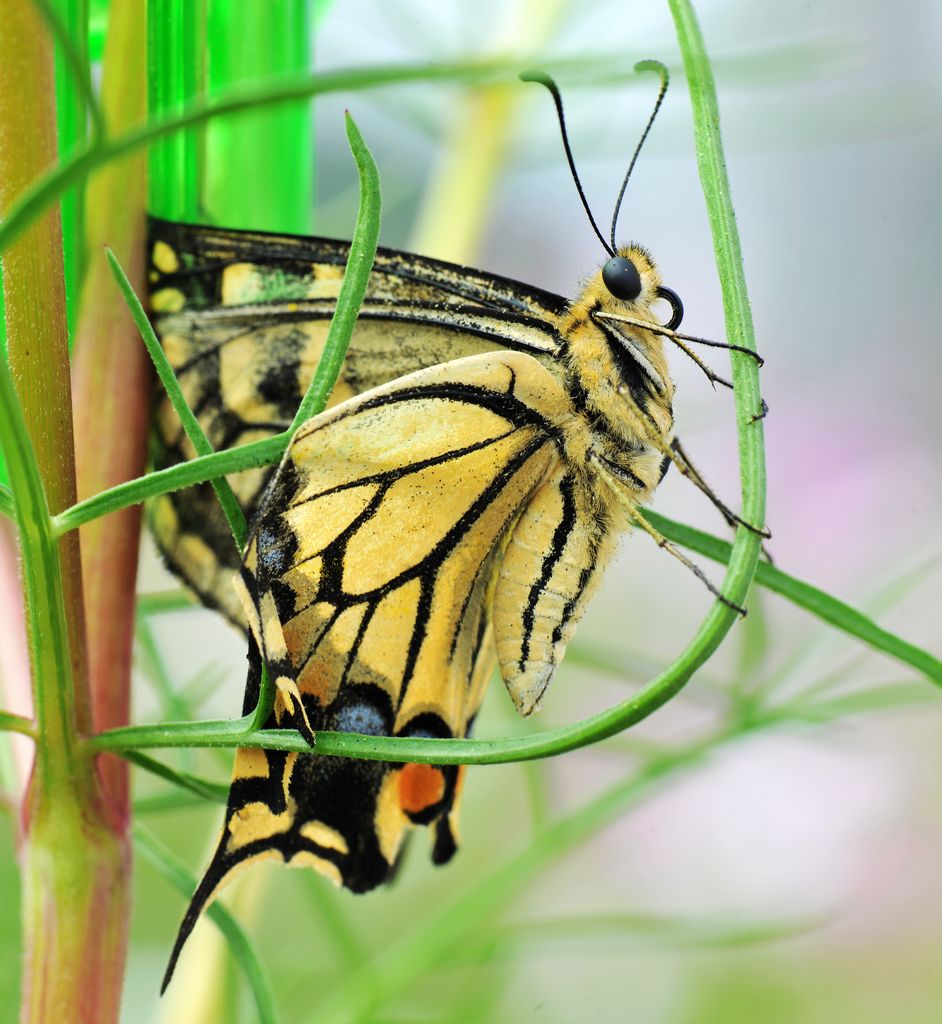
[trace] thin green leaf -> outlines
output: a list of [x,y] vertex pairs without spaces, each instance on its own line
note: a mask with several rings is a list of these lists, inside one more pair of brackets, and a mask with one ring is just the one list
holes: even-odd
[[[756,574],[756,582],[786,598],[815,616],[871,646],[915,668],[937,685],[942,685],[942,663],[930,653],[881,628],[864,614],[816,587],[787,574],[766,562],[759,562]],[[647,509],[645,517],[669,539],[718,562],[726,562],[732,550],[729,543],[691,527],[677,523]]]
[[182,588],[160,591],[156,591],[138,594],[137,610],[140,615],[150,616],[168,612],[199,608],[199,602],[191,592]]
[[167,781],[200,797],[202,800],[225,804],[228,798],[228,786],[203,779],[188,772],[176,770],[153,758],[138,752],[128,752],[126,756],[130,762]]
[[[249,938],[235,919],[219,902],[215,902],[207,909],[207,915],[215,923],[226,939],[233,955],[243,971],[250,988],[261,1024],[278,1024],[278,1018],[269,977]],[[159,841],[150,831],[138,822],[134,822],[132,829],[135,845],[140,853],[162,877],[168,881],[188,900],[197,886],[197,880],[179,858]]]
[[9,487],[4,484],[0,483],[0,514],[11,519],[15,518],[13,495]]
[[[105,249],[109,265],[161,382],[190,442],[199,456],[214,455],[214,450],[200,424],[187,402],[178,381],[138,297],[110,247]],[[211,483],[229,526],[239,553],[244,548],[247,535],[247,523],[243,512],[227,480],[223,477],[216,477]]]
[[286,431],[271,437],[178,464],[104,491],[72,506],[53,518],[55,533],[60,535],[116,510],[143,502],[149,498],[240,471],[272,464],[279,461],[290,439]]
[[358,214],[336,308],[331,320],[323,354],[306,394],[298,409],[289,431],[292,436],[300,425],[323,410],[339,376],[360,308],[364,299],[378,244],[381,213],[381,194],[378,168],[351,115],[347,112],[345,117],[348,140],[358,169],[360,186]]
[[206,799],[188,790],[176,789],[175,790],[138,798],[133,801],[133,809],[135,816],[158,813],[174,812],[184,809],[207,806]]

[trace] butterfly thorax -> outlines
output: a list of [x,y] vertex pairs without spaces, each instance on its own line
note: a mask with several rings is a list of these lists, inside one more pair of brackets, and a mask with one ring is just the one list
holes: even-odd
[[642,288],[637,298],[628,302],[614,297],[606,286],[600,270],[590,280],[562,318],[558,327],[563,340],[565,384],[575,408],[588,430],[588,443],[592,454],[617,466],[633,484],[640,502],[650,497],[663,474],[664,448],[671,438],[673,388],[660,335],[633,324],[604,318],[608,314],[659,324],[652,310],[658,298],[659,274],[646,250],[634,245],[619,250],[619,255],[629,258],[638,269]]

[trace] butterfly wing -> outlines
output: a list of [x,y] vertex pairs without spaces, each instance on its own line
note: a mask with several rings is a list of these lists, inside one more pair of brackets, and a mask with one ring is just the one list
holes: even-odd
[[[531,501],[561,464],[562,425],[570,416],[569,400],[559,382],[533,357],[503,351],[435,366],[355,398],[301,426],[280,466],[255,521],[242,570],[243,594],[252,632],[246,710],[255,705],[262,657],[277,691],[268,727],[297,728],[309,737],[321,729],[404,736],[467,736],[495,662],[489,611],[507,542]],[[455,808],[461,772],[455,767],[393,764],[311,754],[238,750],[222,838],[184,919],[167,975],[203,906],[242,866],[266,857],[313,867],[356,892],[371,889],[388,877],[407,827],[422,824],[434,827],[433,860],[444,863],[456,849]]]
[[[350,246],[333,240],[226,230],[152,220],[151,300],[157,331],[187,399],[216,450],[232,447],[273,435],[289,425],[322,353]],[[454,359],[496,350],[517,350],[551,362],[557,357],[559,338],[554,325],[566,302],[557,296],[492,275],[381,248],[343,369],[329,406],[416,370]],[[205,603],[219,608],[237,625],[243,619],[232,586],[239,560],[210,486],[201,485],[160,498],[151,504],[150,519],[153,532],[170,565],[199,593]],[[194,456],[170,403],[163,398],[157,406],[155,466],[160,469]],[[233,475],[229,480],[249,519],[273,470],[268,467]]]

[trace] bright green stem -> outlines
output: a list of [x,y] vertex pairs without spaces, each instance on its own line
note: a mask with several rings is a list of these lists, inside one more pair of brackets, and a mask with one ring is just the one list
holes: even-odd
[[35,736],[35,728],[34,724],[30,719],[8,712],[0,711],[0,731],[5,731],[16,732],[33,737]]
[[[209,222],[233,227],[308,233],[312,227],[311,210],[314,182],[314,144],[310,101],[303,100],[268,110],[252,111],[207,125],[202,135],[202,208]],[[206,93],[214,95],[255,82],[267,82],[309,71],[311,55],[308,0],[278,0],[215,0],[209,5],[205,31],[210,59],[206,71]]]
[[280,459],[290,440],[290,434],[286,431],[271,437],[232,449],[221,451],[161,470],[98,494],[71,507],[54,517],[54,528],[57,535],[64,534],[115,510],[140,503],[152,497],[231,473],[271,464]]
[[[174,115],[204,89],[206,48],[205,29],[205,0],[149,0],[147,7],[148,112],[152,118]],[[202,128],[194,128],[163,139],[151,147],[149,158],[149,211],[155,215],[169,219],[193,222],[201,218]]]
[[[44,17],[55,39],[56,110],[60,153],[70,154],[85,142],[89,134],[89,121],[93,137],[103,132],[103,123],[92,85],[87,57],[87,0],[34,0],[37,11]],[[70,334],[74,329],[77,318],[84,271],[86,250],[84,229],[85,213],[83,185],[79,184],[62,195],[61,208],[64,271]]]

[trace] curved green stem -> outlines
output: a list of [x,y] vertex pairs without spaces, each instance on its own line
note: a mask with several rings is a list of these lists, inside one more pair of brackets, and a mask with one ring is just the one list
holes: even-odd
[[84,180],[94,171],[105,164],[182,130],[199,126],[211,120],[270,105],[285,103],[327,93],[365,89],[400,82],[438,81],[471,82],[513,78],[516,64],[510,59],[458,63],[368,67],[286,78],[278,82],[236,90],[227,95],[196,100],[179,113],[155,119],[122,135],[85,146],[41,178],[12,206],[0,227],[0,253],[19,236],[40,213],[58,199],[66,189]]
[[378,167],[348,111],[345,116],[347,136],[359,175],[359,206],[347,262],[334,313],[331,319],[324,350],[306,394],[297,411],[288,433],[292,435],[301,424],[323,411],[340,374],[360,308],[364,300],[378,244],[381,216],[381,193]]

